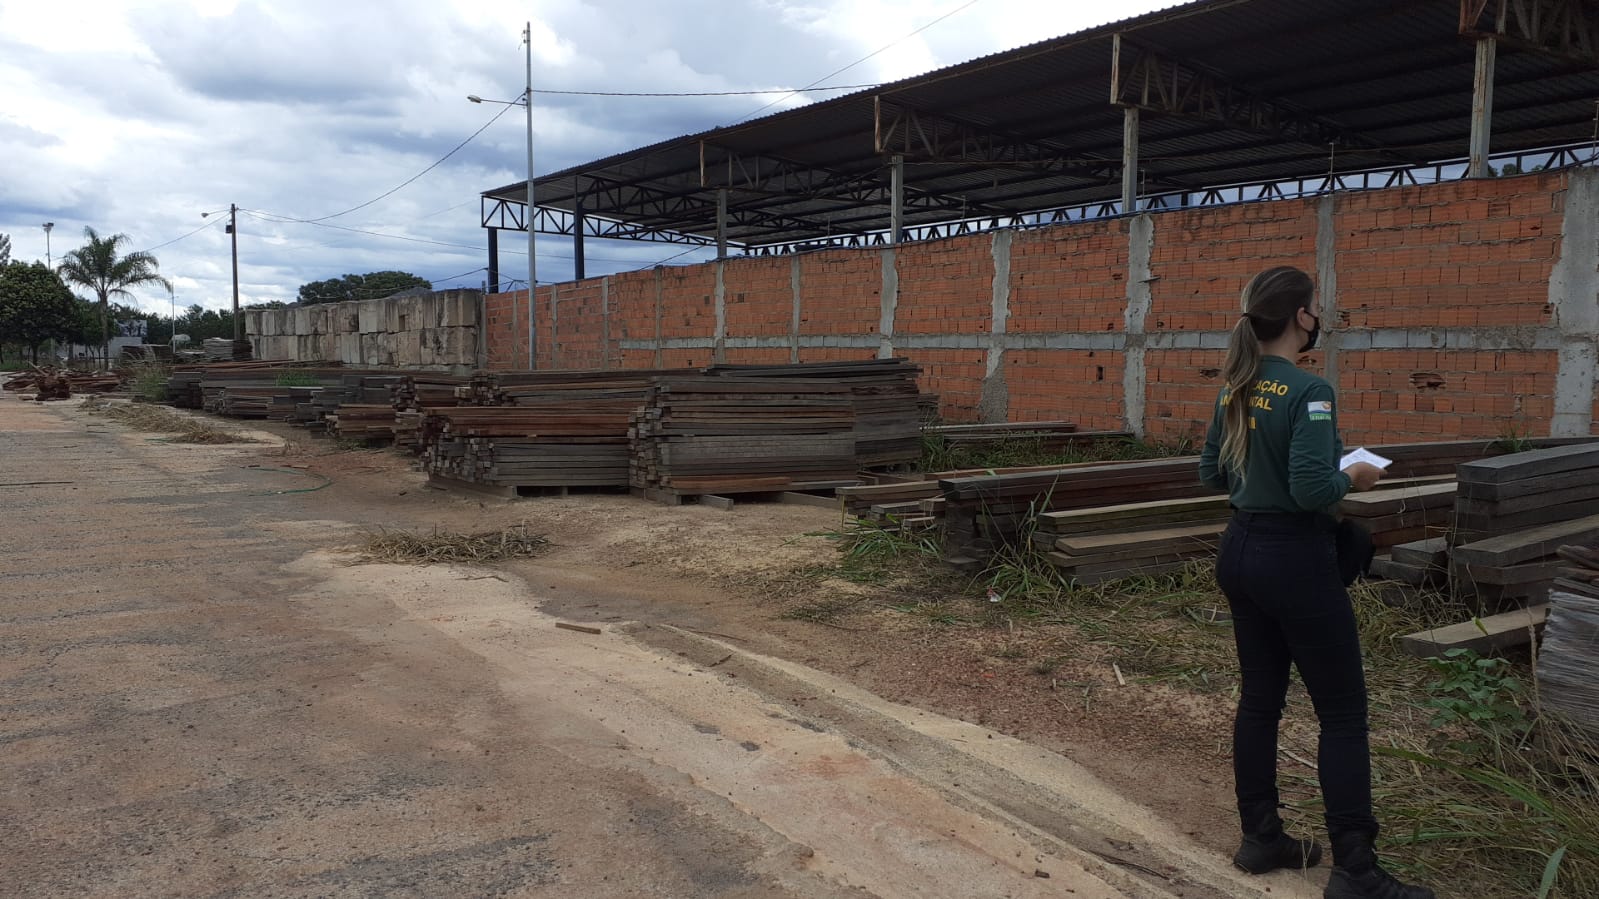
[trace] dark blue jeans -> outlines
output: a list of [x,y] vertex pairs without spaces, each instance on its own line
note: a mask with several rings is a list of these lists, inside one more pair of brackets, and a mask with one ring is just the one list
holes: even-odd
[[1367,698],[1357,626],[1350,600],[1340,578],[1330,521],[1308,516],[1239,512],[1222,537],[1217,569],[1218,580],[1230,604],[1242,682],[1234,732],[1234,764],[1236,792],[1245,836],[1270,840],[1281,832],[1277,778],[1278,732],[1292,665],[1300,671],[1320,724],[1318,767],[1328,829],[1336,859],[1373,842],[1378,828],[1372,812]]

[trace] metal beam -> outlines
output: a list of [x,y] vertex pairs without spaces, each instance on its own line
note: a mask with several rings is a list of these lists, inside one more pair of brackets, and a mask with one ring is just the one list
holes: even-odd
[[912,161],[972,165],[981,168],[1000,166],[1045,174],[1081,174],[1088,177],[1114,177],[1117,167],[1115,159],[1086,157],[1047,143],[985,128],[942,113],[936,114],[884,101],[874,97],[874,148],[882,156],[900,155]]
[[1476,55],[1469,150],[1468,178],[1490,177],[1493,173],[1489,163],[1494,80],[1497,40],[1492,37],[1479,37],[1476,42]]
[[1139,107],[1129,106],[1124,109],[1122,181],[1121,208],[1123,213],[1136,212],[1137,186],[1139,163]]
[[1173,115],[1323,148],[1333,144],[1350,149],[1378,149],[1380,144],[1335,122],[1312,115],[1281,100],[1260,95],[1194,63],[1161,54],[1116,34],[1113,38],[1110,98],[1111,104]]
[[1459,28],[1460,35],[1477,39],[1490,38],[1510,46],[1588,65],[1599,65],[1599,14],[1587,0],[1461,0]]
[[904,184],[904,156],[895,154],[891,161],[891,191],[890,242],[897,245],[903,240],[904,232],[905,195]]
[[[714,246],[714,238],[633,222],[623,222],[593,215],[585,211],[581,220],[567,211],[540,206],[536,211],[534,225],[539,233],[575,236],[580,226],[586,237],[707,246]],[[521,231],[526,229],[526,207],[524,202],[483,196],[481,200],[481,225],[486,229]]]
[[487,271],[488,293],[499,293],[499,273],[498,228],[488,227],[488,262]]
[[728,188],[718,188],[716,192],[716,242],[718,259],[725,259],[727,254],[728,202]]
[[585,232],[585,214],[581,198],[577,196],[574,200],[573,221],[573,234],[574,276],[575,280],[583,280],[585,276],[585,248],[584,244]]

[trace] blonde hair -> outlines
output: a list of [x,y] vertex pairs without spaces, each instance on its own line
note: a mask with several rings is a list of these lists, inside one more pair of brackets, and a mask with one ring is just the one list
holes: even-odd
[[1259,273],[1244,288],[1241,295],[1242,316],[1232,329],[1224,369],[1225,384],[1223,430],[1220,458],[1223,465],[1237,477],[1243,478],[1248,452],[1249,430],[1249,395],[1258,375],[1262,355],[1261,344],[1280,336],[1300,309],[1309,309],[1314,295],[1314,283],[1305,272],[1290,266],[1278,266]]

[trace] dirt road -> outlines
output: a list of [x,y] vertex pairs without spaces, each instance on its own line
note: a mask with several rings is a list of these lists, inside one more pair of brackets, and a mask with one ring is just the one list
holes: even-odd
[[[706,589],[633,570],[600,579],[572,564],[480,569],[356,564],[341,548],[375,525],[462,527],[509,512],[421,488],[420,479],[347,459],[329,487],[330,461],[297,468],[292,446],[202,447],[161,444],[65,405],[43,406],[0,395],[0,686],[0,885],[12,896],[666,896],[1216,897],[1317,895],[1297,876],[1247,880],[1062,757],[1000,733],[884,700],[805,665],[753,651],[709,611],[651,605],[652,594]],[[552,614],[583,608],[604,625],[599,636],[554,628]],[[556,535],[568,559],[590,552],[603,570],[605,553],[570,528]],[[647,510],[662,517],[699,515],[699,510]]]

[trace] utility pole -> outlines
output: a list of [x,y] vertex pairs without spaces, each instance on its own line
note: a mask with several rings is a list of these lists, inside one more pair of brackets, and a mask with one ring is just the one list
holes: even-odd
[[228,231],[231,236],[232,276],[233,341],[237,342],[242,340],[242,319],[240,315],[236,216],[237,208],[236,204],[230,203],[230,221],[228,227]]
[[536,337],[536,270],[535,237],[536,215],[534,177],[531,29],[531,22],[527,21],[524,34],[526,49],[526,86],[524,96],[526,107],[527,153],[526,213],[528,265],[528,335],[529,347],[528,352],[529,370],[536,369],[535,343]]

